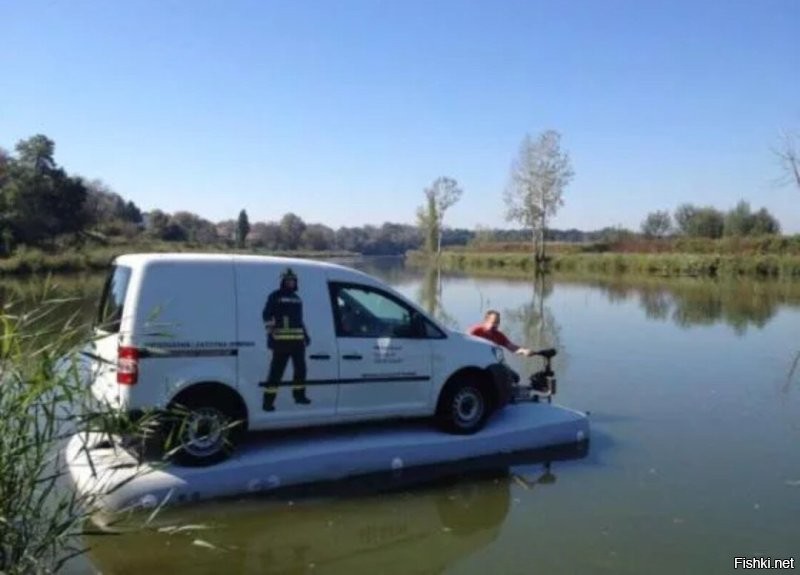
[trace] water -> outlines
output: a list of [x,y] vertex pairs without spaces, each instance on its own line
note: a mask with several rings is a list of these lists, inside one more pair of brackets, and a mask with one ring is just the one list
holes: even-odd
[[[499,470],[476,475],[452,470],[437,483],[410,487],[393,478],[376,478],[368,486],[349,484],[269,499],[223,502],[170,512],[159,518],[158,526],[198,524],[209,528],[168,533],[155,530],[88,540],[94,548],[88,558],[105,573],[140,573],[146,569],[179,573],[504,573],[730,573],[736,557],[800,558],[800,373],[790,373],[800,348],[800,283],[715,282],[695,280],[557,278],[546,282],[502,277],[470,277],[404,269],[397,260],[370,260],[350,263],[384,279],[455,328],[463,329],[480,320],[483,310],[496,307],[502,314],[501,328],[517,343],[535,347],[558,346],[559,403],[592,413],[589,454],[548,462],[549,456],[504,462]],[[514,360],[523,374],[539,366],[534,361]],[[91,571],[88,561],[72,569]]]

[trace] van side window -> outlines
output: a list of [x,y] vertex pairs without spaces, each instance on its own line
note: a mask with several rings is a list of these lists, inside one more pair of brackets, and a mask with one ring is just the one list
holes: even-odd
[[123,306],[126,295],[131,274],[131,269],[123,266],[114,266],[108,276],[104,288],[101,300],[98,314],[97,327],[109,333],[118,333],[120,329],[120,325],[123,313]]
[[374,288],[355,284],[331,283],[330,289],[337,336],[342,337],[376,338],[381,337],[410,338],[419,339],[445,337],[442,333],[415,310],[393,296]]

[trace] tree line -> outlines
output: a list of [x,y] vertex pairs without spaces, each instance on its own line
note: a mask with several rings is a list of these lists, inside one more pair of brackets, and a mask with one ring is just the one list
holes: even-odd
[[[0,254],[6,257],[22,246],[54,250],[79,246],[94,242],[151,240],[279,251],[344,251],[370,255],[392,255],[427,246],[438,251],[444,246],[465,245],[475,240],[482,232],[458,228],[446,228],[443,224],[444,213],[461,198],[462,191],[453,178],[439,178],[426,190],[427,210],[420,210],[420,221],[430,223],[429,227],[388,222],[378,225],[332,228],[320,223],[308,223],[295,213],[287,213],[275,221],[251,222],[243,209],[237,218],[214,222],[188,211],[168,213],[158,209],[146,212],[98,180],[70,174],[55,161],[55,142],[41,133],[16,143],[14,155],[0,149]],[[492,236],[501,239],[530,235],[528,230],[484,230]],[[547,238],[558,237],[558,231],[550,230]]]
[[717,239],[723,237],[736,237],[780,234],[780,223],[765,207],[754,212],[747,201],[740,201],[735,207],[725,212],[710,206],[697,206],[689,203],[680,205],[671,216],[668,211],[657,211],[649,213],[641,224],[641,231],[646,237],[659,238],[673,235]]
[[[323,224],[306,222],[296,214],[288,213],[274,221],[251,223],[244,209],[236,219],[213,222],[189,211],[166,212],[156,209],[145,213],[134,202],[127,200],[100,181],[69,174],[55,159],[55,142],[42,134],[17,142],[14,155],[0,148],[0,255],[9,256],[22,246],[53,250],[114,241],[131,242],[153,240],[169,242],[186,242],[197,245],[249,248],[280,251],[293,250],[331,251],[338,250],[367,254],[401,254],[421,246],[422,236],[417,226],[387,222],[379,226],[341,227],[335,230]],[[441,243],[466,243],[469,233],[465,230],[448,230]]]
[[[7,257],[23,246],[54,250],[101,242],[152,240],[275,251],[343,251],[372,255],[391,255],[421,248],[438,253],[442,247],[475,243],[530,241],[537,257],[544,257],[544,241],[577,242],[609,241],[621,235],[634,236],[634,232],[615,227],[592,231],[550,229],[546,224],[563,202],[562,192],[573,176],[568,154],[561,149],[559,133],[548,130],[535,139],[526,136],[512,165],[505,197],[507,220],[524,226],[520,229],[450,228],[444,225],[444,215],[462,196],[463,190],[454,178],[440,177],[424,190],[425,202],[417,211],[417,225],[390,223],[333,229],[323,224],[307,222],[292,212],[273,221],[250,222],[246,211],[242,209],[237,218],[214,222],[186,210],[169,213],[157,209],[145,212],[100,181],[70,174],[55,162],[55,142],[42,134],[17,142],[15,155],[0,149],[0,255]],[[716,238],[724,236],[775,234],[781,232],[777,219],[764,208],[754,211],[746,201],[725,212],[712,207],[684,204],[671,213],[658,210],[647,215],[640,228],[647,238],[674,235]]]

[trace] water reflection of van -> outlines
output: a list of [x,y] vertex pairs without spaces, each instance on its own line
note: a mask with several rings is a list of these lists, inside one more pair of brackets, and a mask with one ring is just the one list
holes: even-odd
[[[305,499],[294,502],[245,502],[206,505],[178,512],[168,511],[157,520],[160,528],[88,541],[92,548],[89,558],[103,574],[180,573],[339,573],[346,574],[365,573],[388,574],[441,573],[451,564],[483,548],[495,540],[508,513],[510,504],[510,484],[507,477],[453,485],[449,488],[328,500]],[[175,531],[169,528],[177,525],[209,525],[212,529]]]
[[[286,487],[269,497],[162,510],[153,527],[116,536],[95,537],[86,542],[91,548],[89,558],[102,573],[110,575],[138,575],[149,572],[188,573],[257,573],[392,574],[439,573],[495,542],[511,509],[512,486],[524,481],[526,494],[544,493],[536,485],[549,489],[556,479],[550,465],[554,462],[579,459],[588,455],[586,442],[569,446],[493,456],[309,486]],[[140,514],[135,514],[133,525],[141,525]]]

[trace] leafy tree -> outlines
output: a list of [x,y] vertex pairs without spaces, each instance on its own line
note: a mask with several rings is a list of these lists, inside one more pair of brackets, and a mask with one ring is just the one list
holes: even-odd
[[190,240],[187,229],[175,221],[171,219],[164,229],[160,237],[163,241],[180,242]]
[[561,137],[558,132],[550,130],[542,133],[535,141],[526,135],[511,169],[510,182],[506,190],[504,199],[507,207],[506,220],[519,223],[532,231],[532,247],[538,261],[545,261],[545,233],[547,225],[547,218],[555,215],[558,209],[563,203],[563,191],[570,182],[574,174],[568,153],[561,148]]
[[184,230],[183,237],[174,230],[169,234],[171,238],[180,238],[175,239],[163,238],[171,241],[181,241],[186,240],[203,244],[210,244],[216,242],[217,238],[216,231],[216,226],[211,222],[193,213],[186,211],[179,211],[174,213],[170,219],[170,223],[178,226]]
[[34,245],[54,240],[57,235],[74,233],[83,229],[86,222],[85,206],[87,190],[82,178],[71,177],[55,163],[53,156],[55,148],[53,141],[40,134],[28,139],[20,141],[16,146],[18,156],[16,160],[6,155],[2,160],[2,176],[0,180],[0,192],[4,209],[3,228],[3,239],[13,238],[19,242]]
[[169,216],[161,210],[153,210],[147,214],[146,230],[151,236],[160,239],[165,239],[166,230],[170,222]]
[[133,202],[129,200],[122,205],[117,212],[117,216],[121,221],[137,224],[141,224],[143,221],[143,214],[137,205]]
[[338,248],[347,251],[361,253],[368,241],[368,237],[367,230],[363,227],[341,227],[336,232],[336,244]]
[[318,251],[330,250],[335,247],[336,241],[335,232],[330,228],[321,224],[309,224],[304,231],[301,238],[301,243],[303,248]]
[[682,204],[675,210],[674,219],[678,229],[683,235],[691,235],[692,224],[698,208],[691,204]]
[[9,153],[4,149],[0,147],[0,187],[3,185],[7,178],[12,159]]
[[55,170],[56,166],[54,159],[55,145],[54,141],[41,134],[38,134],[26,140],[22,140],[16,144],[16,148],[18,155],[18,161],[22,167],[32,169],[35,173],[39,174],[43,172]]
[[749,203],[741,200],[736,206],[726,214],[724,233],[727,236],[738,236],[775,234],[780,232],[780,226],[777,220],[763,207],[757,212],[752,212]]
[[231,245],[235,244],[236,236],[237,221],[233,219],[229,219],[216,223],[216,234],[219,239]]
[[103,182],[95,179],[86,182],[87,196],[84,206],[86,224],[90,226],[97,226],[107,232],[111,229],[121,229],[125,228],[132,229],[128,226],[120,226],[119,223],[129,223],[139,225],[143,224],[143,214],[136,204],[131,201],[126,201],[118,194],[114,192]]
[[719,238],[723,235],[725,217],[723,213],[712,207],[699,207],[689,204],[683,204],[676,209],[674,217],[676,223],[681,233],[688,236],[693,237]]
[[648,214],[641,226],[642,233],[646,236],[660,238],[666,236],[671,231],[672,225],[672,220],[668,211],[656,211]]
[[722,212],[712,207],[706,207],[699,210],[695,217],[694,226],[695,235],[700,237],[717,238],[722,237],[724,226],[724,216]]
[[280,228],[279,224],[272,222],[265,223],[261,222],[253,223],[249,236],[248,234],[249,244],[253,247],[258,248],[262,248],[270,250],[276,250],[280,248]]
[[236,230],[236,244],[239,249],[243,249],[245,246],[245,242],[247,237],[250,232],[250,223],[246,212],[243,208],[238,215]]
[[280,228],[281,248],[289,250],[297,250],[300,246],[303,233],[306,228],[305,222],[298,216],[292,213],[287,213],[282,218],[280,222]]
[[724,236],[745,236],[750,234],[754,223],[753,216],[749,203],[745,201],[740,201],[737,205],[726,214],[724,224]]
[[779,234],[781,230],[780,225],[776,218],[769,213],[766,208],[762,208],[752,215],[752,226],[750,231],[752,235],[768,235]]

